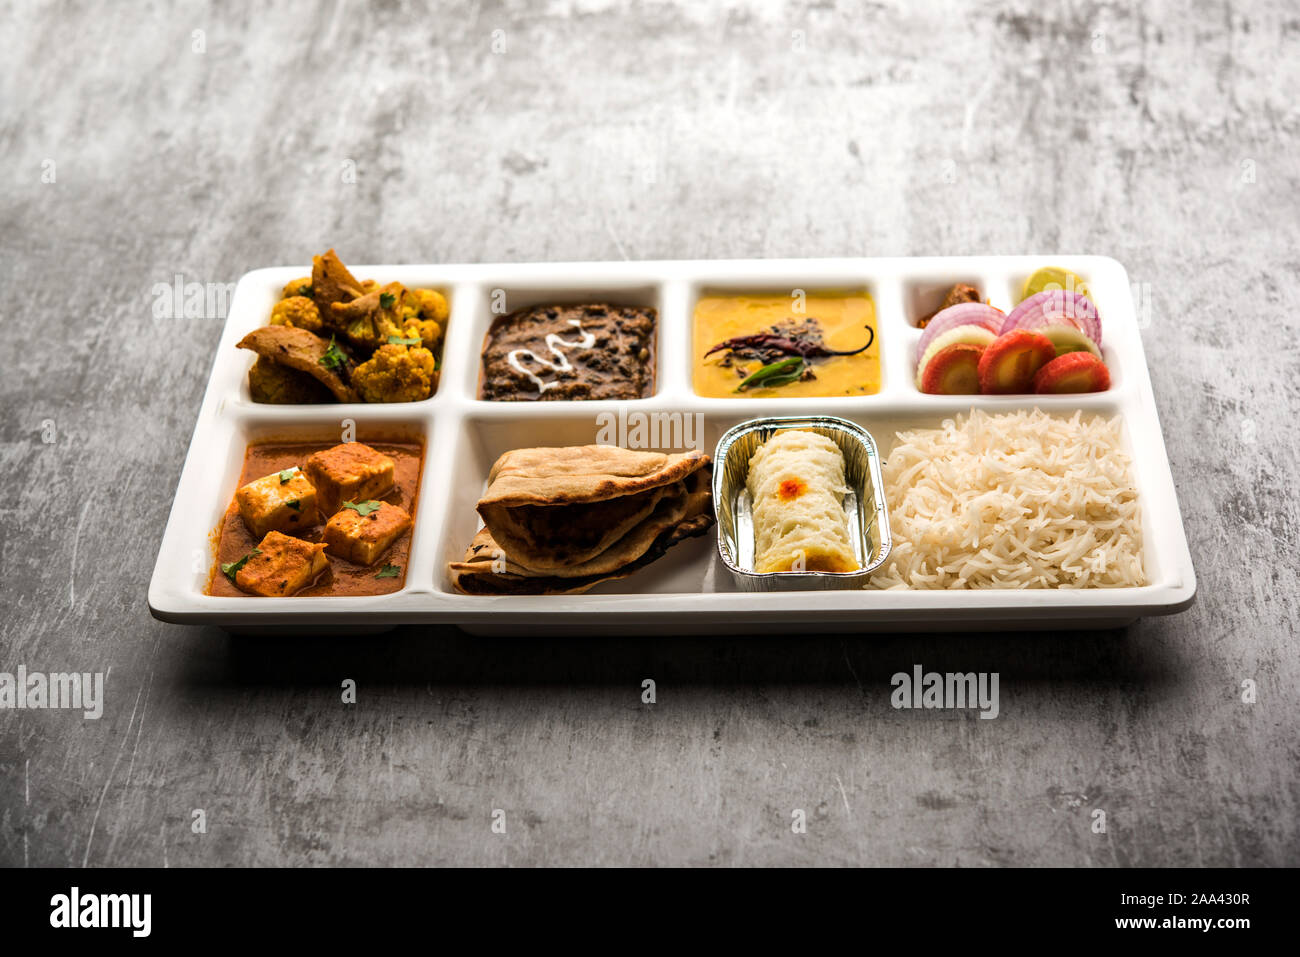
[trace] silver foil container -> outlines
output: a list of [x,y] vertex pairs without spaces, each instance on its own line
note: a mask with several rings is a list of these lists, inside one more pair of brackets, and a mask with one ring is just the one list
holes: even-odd
[[[778,417],[755,419],[733,427],[720,438],[714,454],[713,499],[717,522],[719,555],[743,591],[853,589],[862,587],[871,573],[887,560],[892,544],[879,455],[872,434],[849,420],[828,416]],[[788,571],[765,573],[754,572],[754,540],[750,499],[746,484],[750,460],[757,448],[777,432],[792,429],[811,431],[832,439],[844,455],[846,483],[851,490],[844,499],[850,537],[861,569],[853,572]]]

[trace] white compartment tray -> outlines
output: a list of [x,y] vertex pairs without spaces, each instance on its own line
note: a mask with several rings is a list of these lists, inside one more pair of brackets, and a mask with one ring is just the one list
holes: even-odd
[[[352,266],[356,276],[447,290],[452,309],[442,356],[443,377],[435,397],[413,404],[273,406],[251,402],[245,378],[254,356],[234,345],[251,330],[265,324],[284,284],[310,270],[302,266],[255,270],[242,277],[233,298],[149,588],[150,611],[161,620],[241,629],[354,630],[416,622],[453,624],[480,632],[723,633],[1115,626],[1145,615],[1176,613],[1192,604],[1196,582],[1154,402],[1127,273],[1114,259],[1092,256],[977,257],[396,266]],[[899,428],[930,425],[973,408],[1004,412],[1036,405],[1049,412],[1122,414],[1142,511],[1148,585],[1133,588],[1073,590],[740,592],[717,555],[715,531],[678,545],[646,569],[580,596],[466,597],[450,587],[445,565],[462,556],[479,523],[474,508],[493,460],[512,447],[594,443],[603,413],[670,412],[702,416],[698,446],[710,452],[726,429],[757,416],[826,414],[850,419],[871,431],[886,460]],[[405,587],[389,596],[297,598],[216,597],[203,594],[214,553],[212,535],[232,498],[249,440],[339,434],[349,418],[361,440],[375,430],[419,435],[427,445]],[[1104,324],[1104,356],[1113,378],[1109,392],[1079,396],[933,396],[920,394],[913,382],[919,315],[932,309],[953,282],[968,282],[1008,312],[1025,277],[1044,264],[1069,268],[1088,282]],[[883,383],[878,395],[833,398],[721,399],[699,397],[692,389],[692,312],[702,291],[780,292],[865,288],[875,300]],[[607,301],[654,305],[659,311],[656,393],[628,402],[489,402],[476,399],[481,347],[498,289],[512,310],[539,302]]]

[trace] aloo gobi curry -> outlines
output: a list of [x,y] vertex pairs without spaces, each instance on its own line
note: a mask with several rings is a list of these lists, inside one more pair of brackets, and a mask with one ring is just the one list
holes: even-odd
[[407,288],[397,281],[381,286],[373,280],[357,280],[332,250],[313,258],[313,275],[290,281],[272,310],[269,324],[251,332],[237,344],[258,354],[248,376],[251,399],[258,403],[293,404],[340,402],[409,402],[429,398],[436,390],[440,373],[439,357],[449,311],[447,299],[437,290]]

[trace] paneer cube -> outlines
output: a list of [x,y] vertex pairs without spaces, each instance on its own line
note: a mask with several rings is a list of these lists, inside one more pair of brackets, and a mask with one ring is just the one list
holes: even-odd
[[301,470],[295,467],[260,478],[238,489],[235,498],[242,517],[251,534],[259,538],[274,530],[292,534],[311,527],[317,523],[317,494],[315,488]]
[[361,443],[353,442],[340,445],[315,453],[306,460],[304,470],[317,491],[319,508],[324,516],[333,516],[345,501],[359,502],[378,498],[390,492],[394,485],[395,467],[392,459]]
[[324,543],[312,543],[271,530],[260,542],[255,552],[250,554],[235,574],[235,585],[245,592],[270,597],[282,597],[292,595],[311,584],[328,566]]
[[[400,506],[379,502],[361,506],[359,510],[344,508],[334,514],[325,525],[323,537],[331,554],[360,565],[373,565],[395,541],[412,526],[411,516]],[[377,504],[378,508],[367,507]]]

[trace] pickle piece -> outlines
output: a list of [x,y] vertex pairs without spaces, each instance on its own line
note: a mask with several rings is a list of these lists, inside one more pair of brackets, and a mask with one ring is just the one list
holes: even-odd
[[1045,267],[1036,271],[1026,279],[1021,291],[1020,302],[1048,289],[1057,289],[1076,292],[1091,300],[1092,296],[1087,284],[1077,275],[1067,270],[1057,267]]

